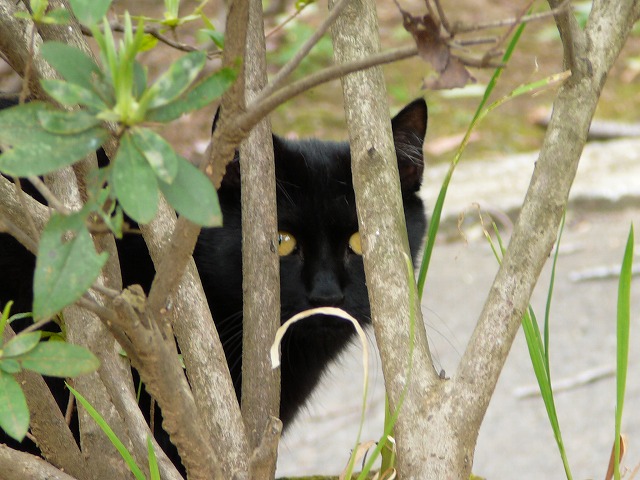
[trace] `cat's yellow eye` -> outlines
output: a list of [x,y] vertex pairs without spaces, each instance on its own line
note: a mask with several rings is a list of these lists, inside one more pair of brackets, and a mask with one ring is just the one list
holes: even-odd
[[349,246],[350,248],[354,253],[358,255],[362,255],[362,250],[360,233],[358,232],[354,232],[356,233],[352,234],[349,240]]
[[278,252],[280,256],[286,256],[292,253],[295,249],[297,243],[295,238],[292,234],[282,231],[278,231]]

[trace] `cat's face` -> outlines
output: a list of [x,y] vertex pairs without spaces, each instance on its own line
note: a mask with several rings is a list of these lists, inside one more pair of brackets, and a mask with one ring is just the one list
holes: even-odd
[[[280,264],[281,322],[308,308],[329,306],[342,308],[364,324],[370,322],[370,311],[360,243],[348,144],[315,140],[292,141],[274,137]],[[228,167],[219,194],[224,224],[223,228],[203,229],[194,255],[230,365],[231,374],[238,390],[242,319],[242,279],[239,162],[237,157]],[[319,315],[293,325],[282,344],[282,418],[285,423],[310,392],[328,361],[334,358],[354,336],[353,326],[341,319]],[[424,164],[422,150],[427,118],[426,105],[421,99],[408,106],[392,120],[410,246],[414,258],[421,245],[426,228],[424,207],[417,193],[421,183]]]

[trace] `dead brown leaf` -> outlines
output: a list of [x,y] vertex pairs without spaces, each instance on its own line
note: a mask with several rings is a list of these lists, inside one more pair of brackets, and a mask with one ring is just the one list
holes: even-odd
[[415,16],[404,10],[396,3],[403,18],[403,27],[413,36],[420,57],[431,64],[437,73],[437,77],[425,79],[422,88],[435,89],[446,89],[462,87],[470,82],[475,82],[475,80],[460,60],[452,54],[446,38],[441,35],[440,22],[428,13],[421,17]]

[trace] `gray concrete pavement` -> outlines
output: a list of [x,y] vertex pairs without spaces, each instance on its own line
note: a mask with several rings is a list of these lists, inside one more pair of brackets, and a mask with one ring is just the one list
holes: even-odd
[[[567,389],[556,393],[556,404],[568,456],[575,479],[604,478],[613,438],[615,395],[615,366],[617,278],[614,274],[621,261],[630,223],[634,220],[638,239],[640,235],[640,140],[623,140],[587,145],[572,192],[571,204],[561,248],[551,313],[551,351],[552,377],[557,387],[568,381]],[[515,213],[523,199],[537,155],[522,155],[489,161],[468,162],[463,159],[454,176],[444,211],[443,240],[435,248],[422,306],[437,367],[453,375],[498,267],[477,223],[471,221],[474,202],[493,212]],[[562,465],[540,396],[522,396],[536,385],[523,335],[519,333],[503,371],[479,436],[473,472],[489,479],[565,479]],[[278,475],[340,472],[355,441],[360,413],[362,372],[359,347],[354,347],[334,366],[309,407],[281,442]],[[626,465],[632,468],[640,463],[640,278],[635,275],[632,290],[632,324],[629,374],[623,426],[627,439]],[[372,359],[372,379],[363,440],[375,439],[381,434],[383,413],[383,382],[379,358]],[[424,194],[429,205],[433,206],[446,166],[428,168]],[[543,318],[549,274],[547,266],[531,301],[539,318]],[[466,243],[454,228],[460,211],[468,210],[465,225]],[[640,266],[640,242],[636,240],[635,264]]]

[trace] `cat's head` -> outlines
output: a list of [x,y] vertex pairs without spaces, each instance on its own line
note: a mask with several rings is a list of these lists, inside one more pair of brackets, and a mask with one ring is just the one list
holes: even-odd
[[[345,142],[329,142],[317,140],[286,140],[274,135],[274,147],[277,189],[278,226],[280,233],[282,320],[306,309],[321,306],[336,306],[344,309],[364,323],[368,321],[370,314],[365,281],[351,172],[349,145]],[[408,105],[392,119],[392,124],[411,250],[414,257],[421,245],[426,227],[426,221],[422,202],[417,194],[421,184],[424,167],[423,144],[427,123],[427,109],[425,101],[420,99]],[[229,164],[219,192],[225,226],[233,229],[239,225],[239,158]],[[327,319],[318,319],[317,325],[324,329]]]

